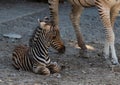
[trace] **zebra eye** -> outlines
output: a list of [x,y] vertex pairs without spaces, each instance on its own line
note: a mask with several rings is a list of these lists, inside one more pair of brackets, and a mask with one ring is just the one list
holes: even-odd
[[57,37],[55,35],[51,38],[55,39]]

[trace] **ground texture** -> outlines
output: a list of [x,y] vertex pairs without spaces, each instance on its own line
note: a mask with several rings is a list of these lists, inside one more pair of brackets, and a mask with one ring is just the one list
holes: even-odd
[[[114,72],[107,66],[104,58],[102,55],[103,48],[104,44],[104,29],[99,17],[98,12],[95,7],[93,8],[85,9],[82,15],[80,24],[81,26],[81,31],[84,37],[85,42],[88,47],[88,52],[89,58],[83,58],[83,56],[79,54],[80,50],[80,49],[77,45],[75,34],[73,28],[69,19],[70,7],[70,5],[66,3],[60,5],[60,28],[61,36],[65,44],[66,48],[66,52],[63,54],[59,54],[54,50],[50,48],[49,54],[51,58],[52,62],[53,61],[59,62],[57,63],[62,66],[62,68],[61,72],[57,74],[53,74],[49,76],[44,76],[32,73],[33,72],[19,71],[15,69],[14,68],[11,63],[11,58],[12,52],[15,46],[19,44],[28,44],[28,41],[33,31],[38,24],[37,21],[38,18],[42,18],[45,16],[49,16],[48,6],[47,4],[39,3],[0,3],[0,85],[120,85],[120,73],[118,72]],[[120,23],[120,17],[118,17],[116,22],[115,25],[114,31],[116,35],[116,42],[115,44],[118,58],[120,58],[120,37],[119,39],[120,33],[120,26],[119,21]],[[3,37],[3,34],[7,34],[8,33],[14,33],[19,34],[23,37],[20,39],[15,39]]]

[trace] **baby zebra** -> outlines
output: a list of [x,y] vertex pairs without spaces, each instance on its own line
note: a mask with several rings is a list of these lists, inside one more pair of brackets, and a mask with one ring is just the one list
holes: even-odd
[[48,18],[44,18],[46,19],[43,19],[43,21],[39,21],[40,24],[41,25],[37,27],[32,36],[30,40],[29,41],[29,47],[22,45],[17,46],[14,50],[12,58],[13,62],[13,66],[17,69],[20,70],[20,69],[22,70],[31,71],[35,73],[45,75],[49,75],[51,73],[55,73],[60,71],[60,65],[59,67],[57,63],[55,63],[51,62],[49,57],[48,54],[48,47],[50,46],[57,50],[59,52],[63,53],[65,51],[65,47],[62,41],[61,40],[59,31],[57,27],[53,24],[52,23]]

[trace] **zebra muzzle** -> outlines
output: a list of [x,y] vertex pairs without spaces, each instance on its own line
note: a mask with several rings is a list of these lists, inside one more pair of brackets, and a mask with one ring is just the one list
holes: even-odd
[[58,52],[61,53],[65,53],[65,46],[63,45],[59,50],[58,48]]

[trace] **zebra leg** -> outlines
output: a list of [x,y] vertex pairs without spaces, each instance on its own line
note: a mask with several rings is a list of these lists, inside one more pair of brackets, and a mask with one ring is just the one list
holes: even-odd
[[50,13],[51,20],[53,20],[53,23],[58,26],[59,24],[59,17],[58,10],[59,4],[59,0],[48,0]]
[[50,75],[50,71],[46,66],[42,65],[33,65],[33,72],[37,74],[46,75]]
[[61,69],[59,65],[55,62],[51,62],[47,67],[50,71],[52,73],[56,73],[60,72],[60,68]]
[[[110,15],[111,23],[112,27],[114,27],[114,23],[116,18],[118,15],[119,11],[118,7],[115,6],[111,8]],[[115,48],[114,46],[114,42],[110,44],[113,44],[113,45],[110,45],[112,54],[112,60],[113,64],[118,64],[118,59],[116,55]],[[113,35],[114,35],[114,34],[113,33]]]
[[117,16],[118,16],[120,9],[119,11],[120,6],[116,5],[112,7],[110,11],[110,15],[111,23],[112,27],[114,27],[114,24]]
[[109,50],[109,46],[110,47],[113,60],[112,61],[113,64],[119,64],[118,61],[116,54],[114,45],[115,37],[113,30],[113,28],[111,24],[110,15],[110,9],[111,11],[110,7],[105,4],[102,0],[98,0],[97,2],[96,0],[96,5],[98,8],[100,16],[104,26],[105,26],[105,32],[106,36],[105,49],[104,50],[105,58],[108,59],[110,55],[108,54],[110,54]]
[[[114,47],[115,36],[112,28],[108,28],[110,29],[106,29],[106,33],[107,43],[109,44],[111,53],[112,61],[112,62],[114,65],[119,64],[118,59],[116,55],[115,46]],[[106,53],[105,53],[108,58],[108,56],[107,55],[107,51],[105,51]],[[105,48],[107,48],[106,46]],[[109,54],[110,54],[110,53],[109,52]]]
[[80,31],[80,24],[79,26],[80,22],[80,18],[83,8],[83,7],[75,5],[72,5],[72,11],[70,15],[70,18],[75,32],[77,39],[79,48],[80,46],[84,53],[86,49],[87,51],[87,46],[86,48],[84,41],[82,37],[82,35]]
[[104,54],[103,54],[108,64],[111,64],[109,56],[110,56],[109,53],[109,43],[107,41],[106,39],[104,49]]
[[[119,64],[117,56],[116,56],[115,46],[114,45],[115,36],[112,28],[106,29],[106,38],[107,38],[107,42],[105,43],[105,51],[104,52],[105,52],[105,58],[108,59],[108,57],[110,53],[109,53],[109,49],[106,49],[106,48],[109,48],[108,46],[110,46],[111,52],[112,55],[111,56],[112,57],[112,62],[114,65]],[[106,44],[108,44],[107,47]],[[109,54],[108,53],[109,53]]]
[[116,53],[114,43],[111,43],[110,45],[112,57],[112,62],[114,65],[118,65],[119,64],[118,59],[116,55]]

